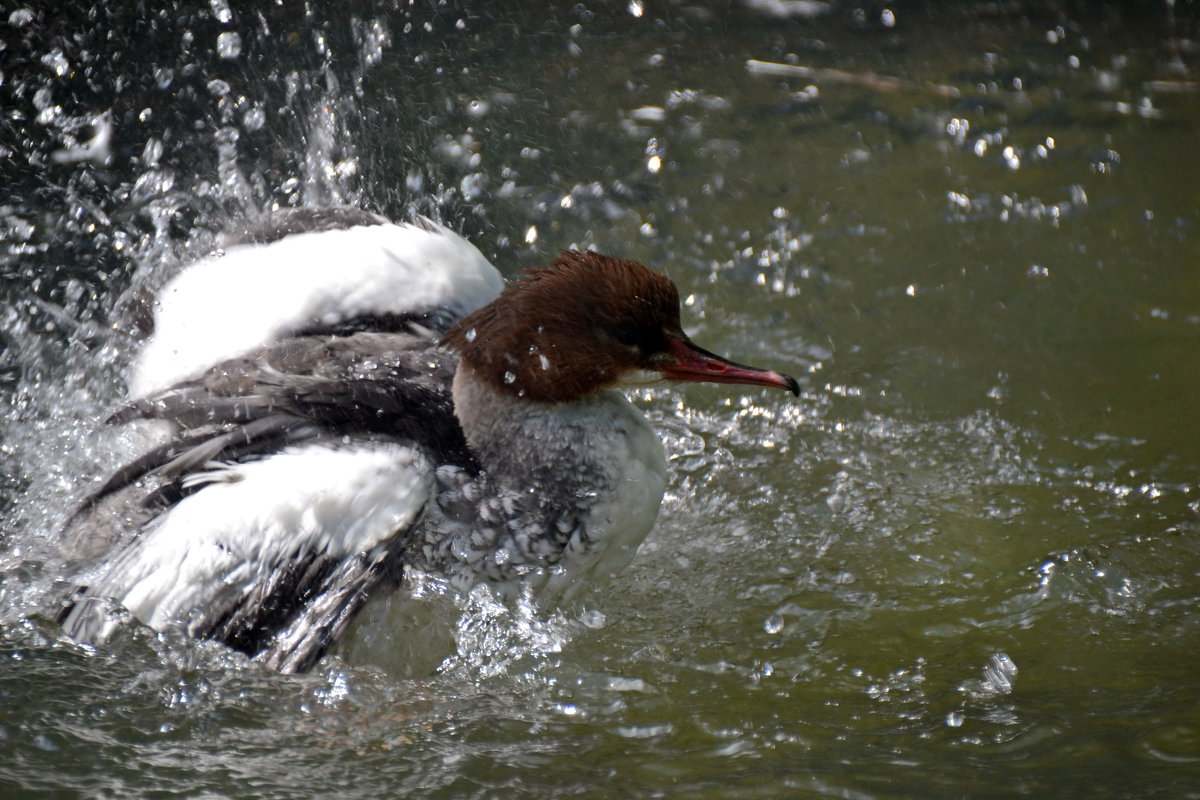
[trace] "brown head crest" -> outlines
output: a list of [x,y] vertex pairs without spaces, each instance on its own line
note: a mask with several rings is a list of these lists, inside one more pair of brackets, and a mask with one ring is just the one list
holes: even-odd
[[505,289],[500,298],[457,323],[443,338],[442,344],[461,353],[463,366],[497,390],[535,402],[566,402],[618,384],[625,375],[636,370],[652,370],[667,350],[667,335],[682,335],[679,322],[679,296],[668,276],[638,263],[593,252],[564,251],[549,267],[528,270]]

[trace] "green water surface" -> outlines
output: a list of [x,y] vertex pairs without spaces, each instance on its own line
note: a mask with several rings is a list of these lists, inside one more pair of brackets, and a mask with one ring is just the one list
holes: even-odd
[[[1,58],[7,189],[1,189],[7,512],[0,645],[0,796],[123,797],[1200,798],[1200,180],[1200,30],[1192,3],[817,3],[818,16],[774,17],[746,4],[372,4],[303,8],[206,6],[9,16]],[[660,521],[628,572],[561,611],[471,607],[458,622],[456,654],[430,675],[395,662],[334,656],[308,677],[269,675],[220,651],[134,629],[101,653],[66,642],[35,607],[54,577],[43,554],[54,513],[82,494],[80,444],[117,399],[121,343],[47,318],[50,306],[102,328],[131,277],[185,251],[197,232],[267,205],[353,201],[399,218],[412,210],[438,215],[470,236],[507,274],[547,261],[559,247],[592,246],[659,266],[679,283],[687,327],[704,347],[800,377],[802,397],[722,385],[644,390],[634,398],[664,435],[673,473]],[[57,163],[70,117],[112,110],[115,126],[110,163]],[[792,75],[747,68],[750,59],[827,71]],[[238,31],[240,51],[221,58],[217,36]]]

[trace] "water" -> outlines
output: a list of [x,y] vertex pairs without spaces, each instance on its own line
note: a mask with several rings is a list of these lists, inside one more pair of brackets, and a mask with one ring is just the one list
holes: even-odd
[[[1198,797],[1200,784],[1200,570],[1200,331],[1197,16],[1184,4],[892,4],[889,10],[794,4],[823,13],[777,20],[745,7],[624,5],[467,9],[362,3],[330,10],[216,2],[149,12],[6,7],[0,14],[0,255],[4,577],[0,589],[0,785],[5,796],[292,797],[296,795],[474,797]],[[389,214],[432,213],[467,234],[509,275],[570,245],[591,245],[666,268],[686,298],[685,325],[705,347],[801,376],[803,396],[706,386],[644,390],[635,398],[665,437],[674,473],[660,522],[628,572],[558,612],[497,605],[484,595],[430,613],[438,645],[390,643],[387,608],[366,619],[343,650],[306,677],[268,675],[219,648],[128,629],[102,652],[67,643],[41,613],[59,578],[51,533],[91,481],[131,445],[98,422],[121,398],[123,368],[137,343],[137,301],[247,210],[337,201]],[[824,70],[800,78],[779,67],[748,69],[748,60]]]

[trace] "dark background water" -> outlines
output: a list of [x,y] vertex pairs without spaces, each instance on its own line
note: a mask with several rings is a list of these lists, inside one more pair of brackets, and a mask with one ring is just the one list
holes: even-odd
[[[0,791],[9,796],[803,797],[1200,797],[1200,370],[1200,98],[1198,13],[1193,3],[585,4],[235,4],[85,6],[7,3],[0,12],[0,261],[4,575],[0,587]],[[55,590],[52,530],[90,479],[122,451],[97,423],[120,398],[122,369],[136,345],[126,308],[230,221],[274,206],[355,203],[394,217],[430,213],[469,235],[506,274],[546,261],[559,247],[592,245],[667,269],[686,297],[685,324],[706,347],[803,376],[802,398],[708,386],[640,391],[636,398],[667,441],[674,477],[660,522],[629,571],[558,613],[500,608],[477,596],[447,625],[451,656],[426,675],[389,636],[387,609],[374,613],[344,650],[305,678],[265,674],[214,648],[131,630],[101,653],[66,642],[39,611]],[[108,144],[85,159],[81,144],[107,129]],[[749,60],[822,70],[812,74],[746,65]]]

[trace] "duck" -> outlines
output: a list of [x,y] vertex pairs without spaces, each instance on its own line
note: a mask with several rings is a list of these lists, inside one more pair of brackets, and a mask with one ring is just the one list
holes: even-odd
[[303,209],[241,224],[222,236],[220,250],[186,268],[158,293],[152,328],[128,379],[131,397],[106,419],[109,424],[145,428],[148,444],[80,503],[64,527],[62,549],[74,567],[71,591],[56,618],[74,641],[103,645],[131,617],[157,631],[179,630],[197,639],[218,641],[281,673],[305,672],[335,645],[370,599],[395,592],[412,573],[431,575],[462,592],[485,583],[503,598],[525,591],[547,606],[568,601],[589,583],[610,581],[628,565],[654,524],[668,480],[662,442],[624,392],[671,381],[765,386],[799,394],[799,382],[779,372],[740,364],[698,347],[682,329],[678,288],[665,273],[631,260],[590,251],[563,250],[552,262],[506,281],[479,250],[453,231],[424,217],[398,224],[359,209]]

